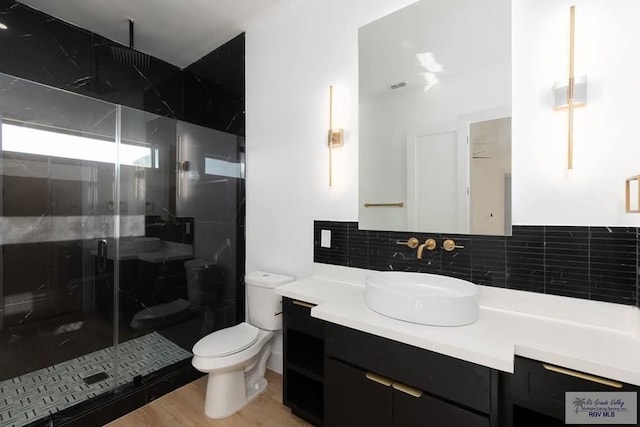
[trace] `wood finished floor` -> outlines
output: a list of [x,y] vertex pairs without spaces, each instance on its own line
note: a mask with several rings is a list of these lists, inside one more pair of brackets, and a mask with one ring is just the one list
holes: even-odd
[[256,426],[301,427],[310,425],[291,413],[289,409],[282,404],[282,376],[268,369],[266,376],[269,384],[267,390],[242,410],[228,418],[221,420],[213,420],[206,417],[204,413],[204,401],[206,386],[206,376],[182,387],[122,417],[107,425],[109,427],[125,427],[152,426],[156,427],[193,426],[233,427]]

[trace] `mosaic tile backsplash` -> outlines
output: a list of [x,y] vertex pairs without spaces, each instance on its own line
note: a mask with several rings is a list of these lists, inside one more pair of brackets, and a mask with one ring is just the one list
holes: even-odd
[[[514,226],[512,236],[493,236],[375,231],[359,230],[357,222],[314,221],[314,262],[383,271],[392,270],[441,274],[468,280],[476,284],[631,305],[640,307],[638,278],[639,264],[638,258],[640,239],[637,227],[624,227]],[[423,259],[417,259],[416,250],[399,243],[415,236],[423,243],[427,238],[435,238],[439,247],[432,251],[424,250]],[[320,230],[331,230],[331,248],[321,248],[320,243]],[[442,242],[450,238],[463,247],[448,253],[441,248]]]

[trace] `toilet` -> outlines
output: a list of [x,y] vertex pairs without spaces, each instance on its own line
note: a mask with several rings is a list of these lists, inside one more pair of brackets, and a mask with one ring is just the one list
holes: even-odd
[[264,377],[267,361],[271,353],[272,341],[276,331],[282,328],[282,313],[281,297],[275,293],[275,288],[293,280],[291,277],[263,272],[253,272],[245,275],[245,279],[248,309],[248,323],[244,322],[232,327],[217,331],[202,338],[194,346],[192,364],[197,370],[208,374],[208,378],[205,401],[205,413],[209,418],[218,419],[228,417],[242,408],[266,389],[267,382]]

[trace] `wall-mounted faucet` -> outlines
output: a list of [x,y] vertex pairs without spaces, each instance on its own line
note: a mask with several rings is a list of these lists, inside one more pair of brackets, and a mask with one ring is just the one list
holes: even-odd
[[433,250],[437,247],[437,244],[435,240],[431,238],[429,238],[422,244],[418,246],[417,255],[417,259],[422,259],[423,252],[425,248],[430,251]]
[[436,249],[437,243],[435,239],[431,238],[427,239],[423,244],[420,244],[418,238],[413,237],[405,241],[396,241],[396,244],[405,245],[412,249],[417,248],[417,259],[422,259],[423,253],[425,248],[430,251]]

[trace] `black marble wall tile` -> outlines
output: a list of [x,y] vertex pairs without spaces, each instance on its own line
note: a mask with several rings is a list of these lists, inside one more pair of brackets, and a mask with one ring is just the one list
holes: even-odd
[[472,236],[472,272],[471,281],[478,284],[499,287],[506,287],[506,239],[502,236]]
[[[316,221],[314,224],[314,262],[347,266],[348,264],[348,232],[347,223],[339,223],[327,221]],[[321,230],[331,230],[331,247],[327,248],[321,247]]]
[[245,121],[245,81],[244,77],[245,51],[245,36],[241,34],[189,66],[184,71],[184,117],[187,121],[237,135],[244,135]]
[[136,51],[91,32],[59,20],[11,0],[0,0],[0,17],[8,29],[0,32],[0,72],[115,103],[175,118],[183,118],[183,105],[182,73],[179,68],[158,59]]
[[160,115],[181,119],[185,120],[184,107],[184,77],[181,71],[172,72],[168,72],[157,78],[158,82],[152,86],[147,87],[144,91],[143,100],[144,110]]
[[[638,295],[640,264],[640,243],[637,229],[630,227],[568,227],[546,226],[514,226],[512,236],[453,235],[359,230],[356,222],[316,221],[314,227],[315,243],[314,262],[354,266],[384,271],[388,270],[433,273],[462,278],[482,285],[529,291],[640,306]],[[433,251],[424,250],[422,259],[417,259],[417,250],[409,248],[405,243],[410,237],[416,237],[422,245],[427,238],[435,238],[439,246]],[[327,229],[337,233],[338,240],[331,249],[319,248],[319,229]],[[442,250],[442,241],[452,238],[460,247],[450,252]],[[346,253],[343,235],[347,234]],[[361,254],[366,249],[368,260]]]
[[385,270],[389,269],[389,262],[390,254],[389,245],[390,233],[385,231],[368,231],[368,268],[374,270]]
[[637,300],[637,246],[636,228],[628,227],[591,227],[589,231],[590,262],[589,289],[591,298],[599,300],[633,305]]
[[357,223],[347,223],[348,241],[348,266],[356,268],[368,268],[369,264],[368,231],[360,230],[359,231]]
[[11,0],[0,0],[0,20],[9,28],[0,32],[0,71],[14,76],[84,94],[91,94],[92,56],[92,34]]
[[506,238],[506,286],[511,289],[544,293],[544,227],[532,226],[514,226],[512,229],[512,236]]
[[[107,39],[94,33],[92,39],[93,57],[91,81],[91,93],[94,97],[133,108],[152,112],[164,116],[179,118],[182,109],[180,93],[181,89],[179,76],[181,72],[177,67]],[[166,81],[173,83],[175,87],[167,87]]]
[[[457,235],[441,235],[438,241],[439,251],[442,258],[442,268],[440,273],[449,276],[455,277],[466,280],[472,280],[472,252],[473,250],[471,236]],[[441,250],[442,242],[447,239],[451,239],[460,247],[450,251]]]
[[590,298],[589,291],[589,232],[588,227],[567,227],[545,226],[545,293],[586,299]]

